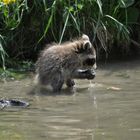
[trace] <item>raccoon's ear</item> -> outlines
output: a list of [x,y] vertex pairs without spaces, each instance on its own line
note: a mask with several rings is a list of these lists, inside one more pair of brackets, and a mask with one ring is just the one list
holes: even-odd
[[85,34],[83,34],[82,37],[82,39],[87,40],[89,40],[89,37]]
[[90,42],[86,42],[84,45],[84,49],[87,50],[91,48],[91,46]]

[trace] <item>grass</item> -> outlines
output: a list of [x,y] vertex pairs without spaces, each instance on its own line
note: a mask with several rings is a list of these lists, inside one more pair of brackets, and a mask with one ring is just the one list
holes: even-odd
[[[2,81],[5,80],[11,81],[12,80],[19,80],[23,79],[32,75],[32,72],[34,72],[34,66],[32,62],[23,61],[19,62],[21,61],[15,61],[11,62],[8,62],[10,67],[5,69],[5,70],[2,68],[0,68],[0,78]],[[13,66],[10,66],[11,65]]]
[[[140,5],[140,2],[135,2],[132,0],[120,0],[116,1],[104,0],[76,0],[72,1],[64,0],[41,0],[43,1],[36,0],[32,1],[28,0],[9,0],[8,3],[5,3],[6,0],[1,0],[0,3],[0,63],[4,70],[8,67],[8,59],[21,60],[36,60],[38,52],[42,49],[42,47],[45,43],[56,42],[60,43],[65,40],[67,40],[85,33],[89,35],[98,52],[98,57],[100,57],[100,53],[103,49],[106,54],[107,54],[113,45],[114,42],[118,42],[119,45],[123,43],[129,46],[132,34],[132,26],[137,24],[139,26],[138,22],[138,18],[140,15],[137,6]],[[134,15],[131,14],[131,11],[134,11]]]

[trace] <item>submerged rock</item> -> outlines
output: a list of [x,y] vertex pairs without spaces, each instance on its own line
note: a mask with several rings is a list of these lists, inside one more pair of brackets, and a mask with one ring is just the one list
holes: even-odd
[[0,99],[0,108],[2,109],[6,107],[25,107],[29,106],[29,103],[28,102],[16,99]]

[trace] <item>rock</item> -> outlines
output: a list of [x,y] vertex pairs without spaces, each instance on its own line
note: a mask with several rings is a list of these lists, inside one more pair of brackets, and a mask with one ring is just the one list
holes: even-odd
[[25,107],[29,106],[29,103],[28,102],[17,99],[0,99],[0,108],[3,109],[5,107]]

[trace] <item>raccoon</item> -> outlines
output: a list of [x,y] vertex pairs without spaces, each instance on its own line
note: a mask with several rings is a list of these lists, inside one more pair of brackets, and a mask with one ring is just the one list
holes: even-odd
[[61,90],[64,83],[69,87],[73,87],[75,83],[74,83],[73,79],[75,79],[75,76],[78,71],[76,70],[81,69],[96,69],[96,53],[95,49],[92,45],[90,41],[88,36],[84,34],[83,36],[75,40],[62,43],[63,44],[57,44],[49,45],[49,49],[48,47],[43,50],[41,54],[36,63],[36,70],[37,76],[36,74],[37,83],[41,85],[50,85],[52,88],[53,92],[58,92]]

